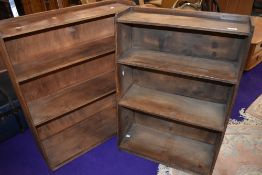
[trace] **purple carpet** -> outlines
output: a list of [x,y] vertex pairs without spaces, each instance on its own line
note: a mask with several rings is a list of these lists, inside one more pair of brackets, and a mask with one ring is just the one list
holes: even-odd
[[[25,133],[17,135],[17,136],[5,142],[0,144],[0,175],[156,175],[158,165],[155,163],[130,154],[118,150],[116,143],[116,138],[112,138],[105,143],[89,152],[78,158],[54,172],[50,171],[41,156],[32,137],[31,133],[27,130]],[[240,86],[235,105],[233,110],[232,117],[240,120],[238,111],[242,108],[247,108],[262,92],[262,64],[261,64],[249,72],[245,72],[241,81]]]

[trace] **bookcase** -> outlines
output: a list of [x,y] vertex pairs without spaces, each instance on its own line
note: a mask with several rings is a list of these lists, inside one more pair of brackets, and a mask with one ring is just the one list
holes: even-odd
[[225,132],[245,62],[253,30],[252,22],[248,16],[243,16],[203,12],[193,12],[132,7],[117,15],[117,39],[116,43],[117,77],[117,101],[118,123],[118,144],[121,149],[138,155],[176,168],[201,174],[212,174],[215,163]]
[[0,57],[4,59],[9,74],[27,119],[28,123],[42,153],[50,168],[54,170],[106,140],[116,133],[115,73],[115,14],[128,8],[128,3],[119,3],[116,1],[108,1],[97,3],[30,15],[2,21],[0,23],[1,46]]

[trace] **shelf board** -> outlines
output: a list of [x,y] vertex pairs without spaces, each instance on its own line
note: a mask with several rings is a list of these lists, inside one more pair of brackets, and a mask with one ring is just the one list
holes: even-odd
[[111,94],[96,101],[91,103],[90,104],[72,112],[64,116],[52,121],[40,126],[41,127],[37,127],[37,131],[40,139],[42,141],[51,137],[57,134],[58,133],[62,132],[67,129],[90,118],[97,113],[98,113],[106,109],[106,108],[110,108],[115,107],[115,94]]
[[110,36],[94,41],[86,43],[82,43],[71,48],[65,48],[61,50],[54,52],[50,55],[51,54],[46,54],[39,57],[32,61],[24,62],[23,63],[14,65],[14,69],[17,77],[18,82],[21,82],[37,77],[65,67],[79,63],[107,53],[113,52],[115,49],[114,40],[114,36]]
[[37,126],[72,111],[90,103],[98,99],[115,92],[114,71],[106,73],[95,78],[82,83],[67,88],[45,97],[32,101],[28,105],[34,125]]
[[249,25],[250,21],[249,17],[245,17],[238,15],[233,15],[223,14],[217,15],[213,13],[194,12],[194,13],[169,10],[147,9],[143,9],[133,8],[133,9],[117,18],[117,23],[135,24],[148,25],[153,26],[168,27],[186,29],[193,30],[206,31],[239,35],[249,36],[250,30],[251,30]]
[[178,95],[162,92],[155,90],[142,87],[134,84],[130,88],[124,96],[120,100],[118,105],[143,112],[162,117],[174,120],[201,127],[218,131],[224,131],[225,111],[225,104],[216,103]]
[[237,82],[237,69],[236,65],[232,62],[220,61],[219,60],[207,59],[197,57],[178,55],[163,52],[148,50],[135,49],[131,49],[123,55],[121,57],[118,61],[118,63],[126,65],[134,66],[156,70],[170,73],[174,73],[189,76],[211,80],[225,82],[225,83],[236,84]]
[[89,118],[51,137],[41,142],[45,150],[45,151],[49,158],[49,162],[52,169],[55,169],[60,166],[70,161],[74,158],[88,151],[97,145],[103,142],[114,135],[116,131],[116,113],[115,108],[106,108],[100,112],[95,114]]
[[174,135],[144,125],[138,124],[133,124],[130,128],[128,132],[125,133],[126,138],[125,136],[120,143],[120,148],[132,152],[136,153],[143,156],[151,158],[153,160],[166,163],[170,166],[174,166],[178,165],[183,168],[192,170],[200,172],[202,174],[208,174],[210,170],[214,153],[214,147],[213,145],[198,141],[183,137],[182,136]]
[[58,10],[53,10],[40,13],[35,13],[34,15],[30,15],[22,16],[18,18],[12,18],[5,20],[0,20],[0,34],[2,38],[7,38],[39,31],[42,31],[47,29],[54,28],[60,26],[69,25],[74,23],[86,21],[98,18],[102,18],[108,16],[113,16],[117,13],[123,11],[129,7],[129,3],[125,3],[121,4],[114,0],[105,1],[89,4],[67,8],[63,8]]

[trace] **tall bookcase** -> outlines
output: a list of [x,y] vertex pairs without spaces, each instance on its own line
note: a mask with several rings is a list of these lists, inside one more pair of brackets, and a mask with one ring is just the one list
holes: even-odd
[[6,65],[29,125],[34,135],[40,149],[49,166],[54,170],[106,140],[116,133],[115,76],[115,14],[128,8],[128,5],[114,1],[104,2],[63,9],[20,17],[0,22],[0,33],[1,37],[0,46],[0,57],[4,59]]
[[202,12],[193,12],[157,9],[145,9],[133,7],[117,15],[117,22],[117,96],[118,118],[118,142],[120,148],[127,151],[170,166],[187,170],[202,174],[212,174],[216,159],[224,136],[230,113],[238,87],[253,30],[249,16],[243,16]]

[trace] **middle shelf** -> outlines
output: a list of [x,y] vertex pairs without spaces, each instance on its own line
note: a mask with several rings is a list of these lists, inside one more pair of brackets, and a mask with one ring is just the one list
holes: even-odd
[[92,102],[100,98],[115,92],[115,83],[111,80],[115,78],[113,69],[111,72],[108,72],[86,81],[61,90],[55,93],[48,96],[43,97],[39,99],[31,101],[28,105],[34,125],[36,126],[42,124],[55,118],[79,108]]
[[213,80],[234,84],[237,82],[237,65],[232,61],[223,61],[212,59],[206,59],[204,58],[173,54],[164,52],[142,49],[133,48],[128,50],[125,54],[123,54],[117,62],[121,64],[157,70],[172,73],[176,73],[184,75]]
[[180,95],[173,94],[159,91],[133,84],[120,100],[119,105],[124,107],[159,116],[174,120],[210,129],[218,131],[223,131],[224,127],[226,108],[225,104],[201,100]]

